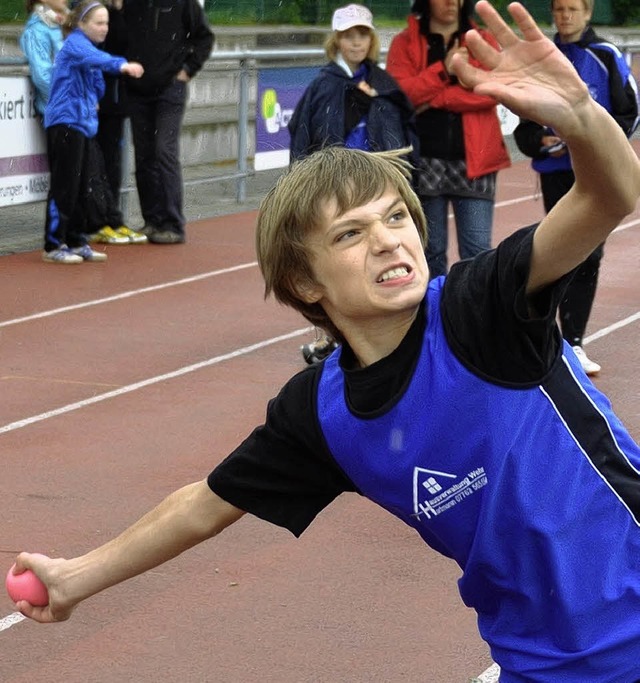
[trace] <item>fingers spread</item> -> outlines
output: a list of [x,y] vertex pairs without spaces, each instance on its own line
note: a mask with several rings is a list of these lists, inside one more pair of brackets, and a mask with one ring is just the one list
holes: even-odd
[[545,37],[544,34],[538,26],[531,15],[523,5],[517,2],[515,2],[510,4],[508,8],[509,12],[513,18],[526,41],[534,41]]
[[498,65],[500,60],[500,53],[491,45],[475,30],[471,30],[467,32],[466,41],[466,45],[471,53],[485,68],[492,69]]
[[[485,0],[480,0],[475,7],[476,11],[486,25],[488,29],[494,36],[500,45],[505,48],[518,42],[518,38],[510,27],[506,23],[494,7]],[[513,3],[510,7],[510,11],[514,9],[514,5],[518,5],[518,3]]]

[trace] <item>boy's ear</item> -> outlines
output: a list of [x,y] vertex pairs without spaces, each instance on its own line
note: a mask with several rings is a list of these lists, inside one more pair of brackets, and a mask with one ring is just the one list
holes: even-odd
[[316,283],[309,280],[299,280],[294,285],[297,296],[300,300],[307,304],[313,304],[319,302],[323,295],[321,287]]

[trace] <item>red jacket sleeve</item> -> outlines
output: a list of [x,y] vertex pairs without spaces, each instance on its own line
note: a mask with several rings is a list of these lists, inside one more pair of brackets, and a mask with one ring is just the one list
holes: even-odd
[[[420,35],[417,20],[413,17],[409,17],[409,27],[395,37],[391,43],[387,59],[386,69],[396,80],[407,95],[417,110],[425,105],[458,113],[483,109],[489,109],[496,106],[496,102],[493,98],[477,95],[451,80],[441,60],[427,66],[427,57],[428,47],[426,39]],[[490,34],[481,31],[484,38],[497,48],[497,43]],[[479,66],[478,62],[470,57],[470,63]]]

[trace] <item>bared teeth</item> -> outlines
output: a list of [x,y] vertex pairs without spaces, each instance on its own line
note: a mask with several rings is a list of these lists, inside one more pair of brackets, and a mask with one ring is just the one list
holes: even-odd
[[405,277],[409,272],[406,267],[400,267],[393,269],[386,272],[381,276],[379,281],[383,282],[398,278]]

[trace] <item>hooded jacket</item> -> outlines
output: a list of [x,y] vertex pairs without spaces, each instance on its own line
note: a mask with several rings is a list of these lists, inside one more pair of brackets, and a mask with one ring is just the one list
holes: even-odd
[[98,120],[98,103],[104,93],[105,87],[102,71],[119,75],[121,67],[127,62],[123,57],[114,57],[97,48],[80,28],[76,28],[69,34],[56,58],[51,85],[50,98],[45,110],[44,122],[45,128],[57,125],[66,125],[80,132],[87,137],[93,137],[97,134]]
[[[418,111],[426,105],[430,108],[452,111],[461,114],[466,165],[468,178],[474,178],[509,167],[510,159],[502,134],[497,113],[497,103],[493,98],[477,95],[450,78],[441,60],[428,66],[428,40],[420,31],[420,19],[414,15],[409,15],[407,28],[394,37],[389,50],[386,67],[388,72],[393,76]],[[492,45],[497,46],[495,39],[487,32],[480,30],[481,35]],[[470,57],[470,63],[479,66],[477,61]],[[465,44],[463,32],[460,44]]]
[[[311,82],[297,105],[288,126],[291,137],[290,154],[292,160],[300,159],[326,146],[335,145],[343,146],[345,142],[345,102],[348,90],[356,90],[357,84],[336,62],[330,62],[321,68],[319,75]],[[367,83],[379,93],[372,98],[366,120],[367,139],[372,152],[396,149],[411,145],[416,149],[418,144],[413,123],[413,108],[407,98],[393,78],[380,67],[366,59],[369,73]]]
[[183,68],[191,78],[200,70],[210,55],[214,40],[214,36],[198,0],[124,0],[123,10],[127,33],[127,56],[129,61],[140,62],[144,68],[143,77],[127,82],[129,92],[142,95],[155,96],[169,85]]
[[[592,97],[610,113],[629,138],[639,125],[639,114],[638,88],[633,75],[623,56],[617,47],[599,37],[591,27],[587,27],[579,41],[571,43],[561,43],[557,33],[554,37],[554,41],[557,46],[573,64],[582,79],[588,86]],[[553,135],[553,131],[535,122],[523,119],[515,129],[514,136],[517,145],[521,152],[533,159],[532,166],[538,173],[547,173],[572,170],[570,154],[554,157],[540,151],[542,136]]]
[[34,12],[29,16],[23,32],[20,37],[20,46],[29,64],[30,77],[35,89],[35,108],[39,114],[44,115],[46,105],[49,97],[54,60],[63,45],[63,35],[61,26],[47,18],[46,12],[42,11],[43,6],[36,6]]

